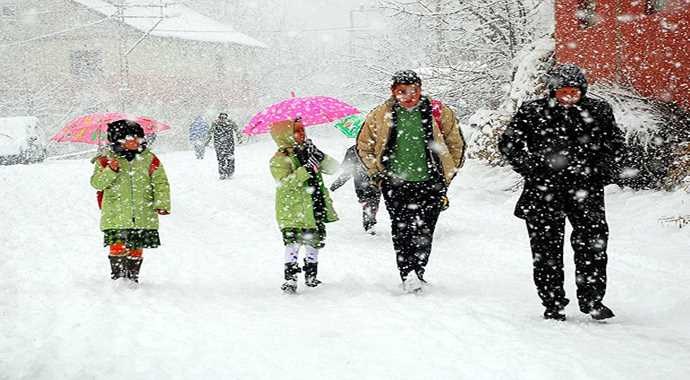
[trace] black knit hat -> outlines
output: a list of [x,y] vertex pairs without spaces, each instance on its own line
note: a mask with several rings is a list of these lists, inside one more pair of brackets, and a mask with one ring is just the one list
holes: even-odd
[[583,97],[586,94],[588,85],[584,72],[579,66],[571,63],[566,63],[564,64],[559,64],[553,67],[547,74],[547,84],[549,89],[552,93],[556,90],[563,87],[575,87],[580,89]]
[[417,73],[411,70],[404,70],[396,72],[393,76],[391,81],[393,81],[392,86],[399,84],[417,84],[421,86],[422,83],[420,78]]
[[124,139],[128,136],[134,136],[138,137],[143,138],[145,137],[144,130],[137,122],[129,120],[118,120],[108,124],[107,133],[107,137],[109,142],[114,143],[119,140]]

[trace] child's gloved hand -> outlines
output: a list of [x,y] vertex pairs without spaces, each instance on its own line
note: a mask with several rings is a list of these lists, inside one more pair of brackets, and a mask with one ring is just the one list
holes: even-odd
[[169,215],[170,213],[169,211],[161,209],[156,209],[157,214],[162,215]]
[[118,161],[114,159],[112,159],[108,161],[108,165],[113,171],[118,172],[120,167]]

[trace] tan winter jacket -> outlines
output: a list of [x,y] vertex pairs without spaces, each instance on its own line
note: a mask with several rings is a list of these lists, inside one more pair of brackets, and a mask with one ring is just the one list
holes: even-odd
[[[367,115],[365,122],[357,138],[357,148],[358,154],[370,176],[383,172],[385,169],[382,162],[382,157],[386,147],[392,126],[392,112],[395,99],[391,97],[387,101],[376,108]],[[456,121],[454,113],[450,108],[443,105],[441,109],[441,126],[437,125],[436,117],[433,121],[433,129],[434,143],[432,149],[440,159],[442,164],[446,185],[448,185],[464,162],[465,143]]]

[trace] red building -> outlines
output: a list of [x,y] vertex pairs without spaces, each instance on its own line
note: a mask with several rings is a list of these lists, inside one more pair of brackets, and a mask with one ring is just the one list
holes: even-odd
[[562,63],[568,62],[575,63],[586,69],[590,81],[608,80],[632,87],[644,96],[668,102],[674,102],[690,112],[690,0],[556,0],[556,60]]

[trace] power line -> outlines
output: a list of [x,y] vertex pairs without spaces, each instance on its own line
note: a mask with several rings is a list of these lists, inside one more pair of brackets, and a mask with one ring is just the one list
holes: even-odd
[[35,37],[25,40],[21,41],[17,41],[4,45],[0,45],[0,49],[23,44],[34,41],[72,32],[72,31],[89,27],[102,23],[112,18],[115,15],[111,15],[91,23],[80,25],[70,28],[40,36]]

